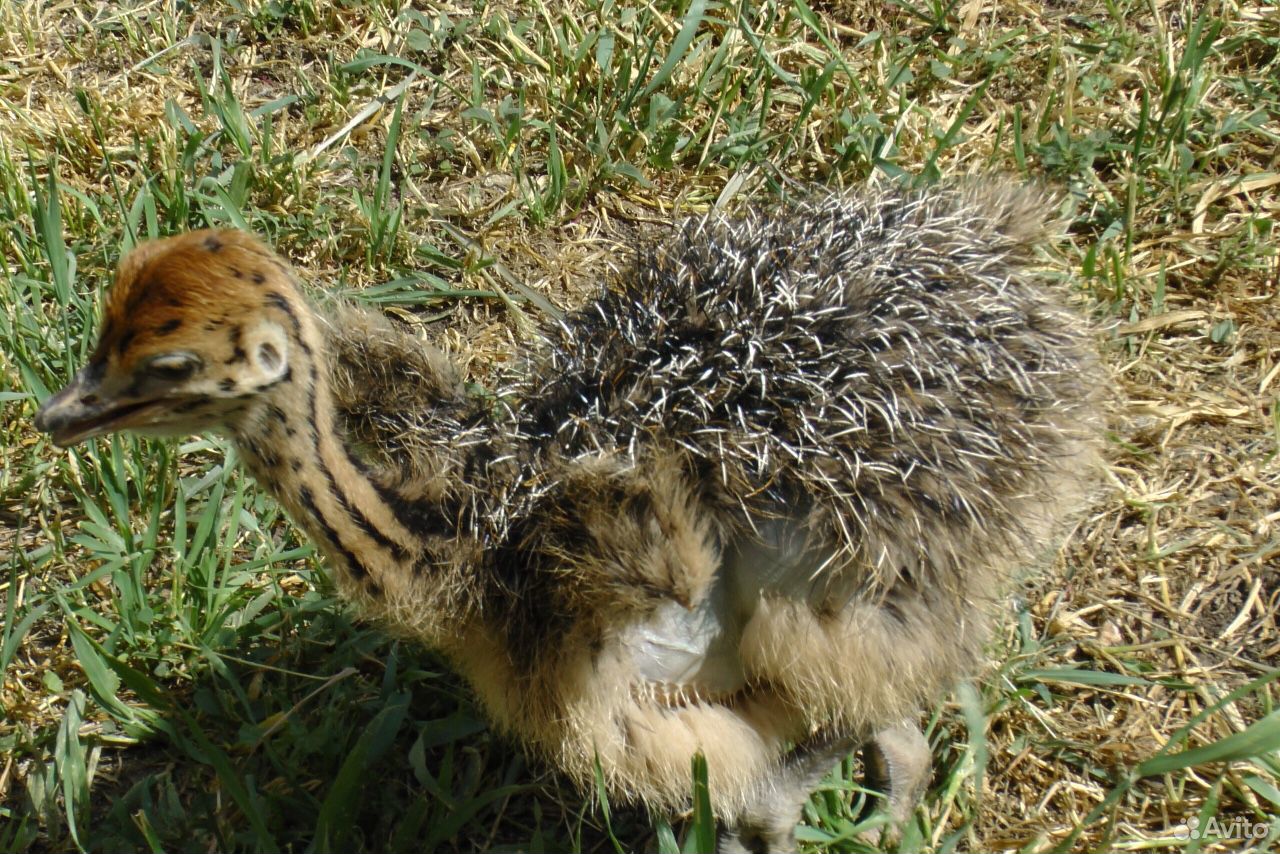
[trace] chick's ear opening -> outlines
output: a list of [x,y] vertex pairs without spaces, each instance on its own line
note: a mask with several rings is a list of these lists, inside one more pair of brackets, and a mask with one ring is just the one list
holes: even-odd
[[256,386],[266,386],[278,382],[288,374],[289,340],[282,327],[272,322],[264,322],[248,333],[247,338],[248,362],[251,374],[251,383]]

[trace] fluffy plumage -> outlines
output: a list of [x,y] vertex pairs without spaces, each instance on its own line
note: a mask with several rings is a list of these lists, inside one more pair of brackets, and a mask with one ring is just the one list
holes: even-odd
[[[376,316],[348,306],[322,314],[307,306],[271,253],[242,235],[194,236],[145,247],[126,260],[109,305],[129,304],[103,333],[105,357],[81,375],[129,373],[131,346],[155,347],[152,313],[224,310],[232,334],[186,344],[203,365],[231,364],[220,384],[246,392],[233,404],[191,405],[174,424],[191,430],[192,412],[235,436],[248,462],[331,556],[340,586],[370,613],[451,655],[496,722],[589,787],[597,759],[613,795],[676,811],[686,804],[690,755],[707,755],[713,802],[749,847],[786,845],[806,793],[842,750],[869,740],[889,778],[894,817],[906,817],[921,786],[927,754],[909,720],[979,659],[990,605],[1014,568],[1036,560],[1081,502],[1096,455],[1100,374],[1088,332],[1051,283],[1033,272],[1033,249],[1046,235],[1044,198],[1027,190],[971,185],[910,193],[882,190],[814,197],[788,208],[693,220],[647,251],[595,301],[547,329],[488,398],[468,395],[448,358]],[[161,424],[63,411],[87,381],[80,378],[41,411],[44,426],[67,436]],[[244,380],[226,350],[246,328],[287,354],[287,376],[253,361]],[[199,279],[199,305],[172,305],[174,276]],[[122,395],[121,405],[163,420],[163,406]],[[314,413],[310,432],[282,428],[293,410]]]

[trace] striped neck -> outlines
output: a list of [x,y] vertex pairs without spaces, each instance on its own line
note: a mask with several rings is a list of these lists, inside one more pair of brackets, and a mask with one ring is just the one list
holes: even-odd
[[341,590],[371,602],[400,601],[422,594],[416,582],[442,562],[433,558],[427,536],[453,537],[457,530],[444,510],[421,499],[409,500],[377,475],[349,446],[337,423],[330,385],[326,345],[310,307],[297,294],[269,293],[268,309],[290,338],[289,371],[287,378],[261,397],[228,427],[245,463],[260,483],[267,487],[326,554]]

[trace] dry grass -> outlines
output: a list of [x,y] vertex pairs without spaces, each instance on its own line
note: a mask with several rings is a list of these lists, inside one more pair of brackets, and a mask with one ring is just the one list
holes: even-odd
[[[1069,231],[1055,262],[1112,332],[1103,346],[1117,382],[1109,484],[1053,568],[1014,596],[986,678],[935,712],[932,734],[938,773],[903,850],[1233,850],[1277,840],[1177,837],[1188,818],[1265,822],[1280,810],[1280,729],[1274,682],[1280,674],[1280,264],[1274,223],[1280,208],[1280,15],[1276,2],[813,2],[707,5],[699,3],[401,4],[389,2],[41,3],[0,0],[0,379],[0,554],[4,628],[0,632],[0,850],[357,848],[637,848],[652,832],[644,816],[603,813],[481,729],[462,689],[428,656],[347,621],[306,549],[271,502],[221,461],[220,445],[189,443],[179,469],[173,449],[128,439],[60,453],[30,427],[36,400],[67,375],[88,342],[94,296],[122,248],[143,237],[206,224],[244,224],[264,234],[320,287],[376,300],[463,355],[479,382],[543,310],[580,303],[632,242],[685,212],[767,196],[797,181],[920,180],[996,169],[1060,187]],[[852,850],[848,796],[836,783],[812,802],[806,839],[823,850]],[[358,794],[362,778],[381,780],[379,797]]]

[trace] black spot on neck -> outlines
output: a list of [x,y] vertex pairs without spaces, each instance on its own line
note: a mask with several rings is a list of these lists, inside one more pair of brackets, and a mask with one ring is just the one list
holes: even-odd
[[234,324],[230,329],[229,336],[233,351],[231,356],[225,360],[225,364],[234,364],[243,361],[247,359],[247,354],[242,345],[243,328],[238,324]]
[[214,235],[210,235],[205,237],[203,242],[204,248],[210,252],[216,253],[222,249],[224,245],[220,239]]

